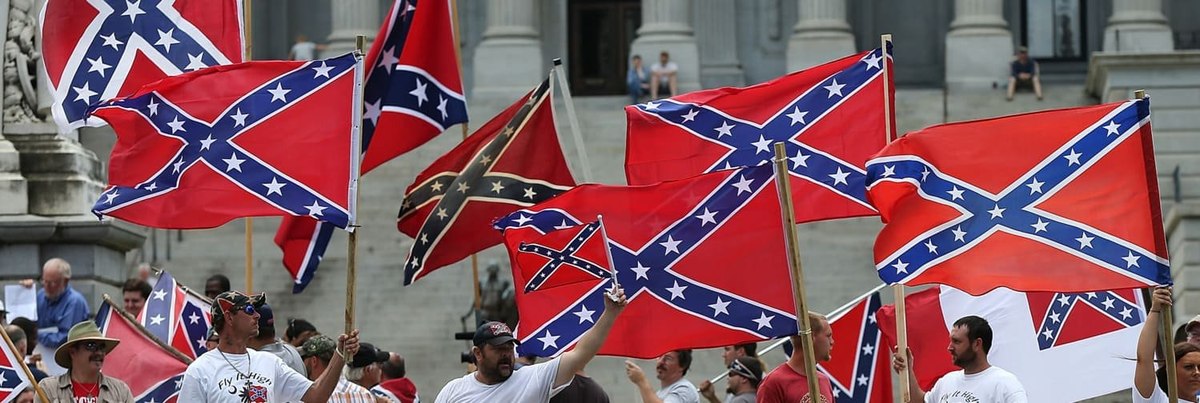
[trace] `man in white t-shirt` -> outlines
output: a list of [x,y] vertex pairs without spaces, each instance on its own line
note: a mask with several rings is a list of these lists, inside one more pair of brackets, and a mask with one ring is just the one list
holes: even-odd
[[672,98],[677,94],[677,77],[678,68],[677,64],[669,60],[669,53],[665,51],[661,51],[659,61],[651,66],[651,72],[650,95],[651,99],[658,99],[659,92],[668,92]]
[[266,300],[262,294],[248,296],[236,291],[226,291],[215,298],[210,311],[213,325],[220,335],[218,348],[202,355],[190,364],[184,374],[179,397],[180,402],[209,402],[230,403],[253,402],[326,402],[337,385],[345,360],[345,354],[354,355],[358,349],[358,330],[339,336],[336,350],[329,363],[329,367],[314,382],[288,366],[276,355],[247,348],[248,340],[258,332],[259,315],[256,309]]
[[558,357],[539,364],[523,366],[520,370],[514,371],[516,339],[508,326],[500,322],[488,322],[481,325],[474,334],[472,351],[478,370],[448,382],[437,395],[435,403],[500,402],[518,403],[546,402],[570,383],[576,372],[583,369],[594,356],[604,342],[616,318],[628,303],[621,288],[614,288],[606,295],[604,312],[591,328],[581,336],[573,350],[565,352]]
[[660,383],[661,388],[655,391],[647,380],[641,368],[631,361],[625,360],[627,377],[637,388],[643,403],[699,403],[699,393],[697,388],[689,381],[684,378],[690,367],[692,360],[692,351],[688,349],[667,352],[656,361],[656,376]]
[[[948,349],[955,365],[964,369],[943,375],[929,392],[922,391],[918,385],[914,371],[909,371],[910,397],[912,401],[931,403],[938,402],[1023,403],[1028,402],[1024,388],[1013,374],[998,367],[992,366],[988,363],[987,354],[992,344],[993,335],[991,327],[985,319],[974,315],[961,318],[955,321],[950,335],[951,339]],[[907,351],[907,358],[898,353],[893,355],[893,368],[898,372],[903,371],[911,360],[911,351]]]

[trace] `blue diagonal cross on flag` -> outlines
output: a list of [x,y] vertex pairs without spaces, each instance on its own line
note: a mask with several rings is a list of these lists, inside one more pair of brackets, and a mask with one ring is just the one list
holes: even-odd
[[[600,220],[576,227],[556,227],[556,231],[541,239],[520,243],[517,249],[520,253],[532,255],[542,258],[546,262],[537,266],[536,272],[529,274],[525,287],[525,292],[534,291],[542,287],[561,270],[578,270],[587,274],[584,278],[604,279],[613,277],[611,271],[608,267],[607,256],[602,250],[608,244],[603,238]],[[601,253],[591,256],[585,254],[588,252],[594,252],[594,249],[600,249]],[[590,243],[596,244],[599,248],[585,248]],[[523,261],[525,256],[517,256],[514,260]],[[564,235],[555,236],[557,232],[568,232]],[[524,263],[519,269],[524,270]]]
[[[657,316],[662,326],[675,329],[682,339],[690,332],[717,332],[713,337],[687,341],[669,337],[654,343],[624,343],[610,339],[601,353],[651,358],[680,345],[674,343],[712,343],[714,347],[726,341],[761,340],[795,332],[795,322],[782,242],[778,206],[771,166],[715,173],[656,187],[628,188],[587,184],[528,209],[519,210],[497,221],[496,226],[504,230],[511,257],[521,241],[513,234],[520,230],[526,240],[562,227],[585,223],[578,218],[603,214],[615,275],[629,297],[631,310]],[[609,277],[595,276],[590,281],[530,291],[523,290],[517,301],[523,318],[517,332],[523,341],[518,350],[525,354],[555,355],[570,347],[594,322],[603,308],[604,293],[612,285]],[[757,259],[764,277],[775,279],[769,287],[747,285],[727,280],[739,263],[728,260],[740,254]],[[723,244],[716,239],[744,237],[752,244],[737,251],[720,250],[721,257],[712,256]],[[536,267],[530,270],[514,270],[514,280],[523,285],[526,276],[541,273]],[[634,332],[614,329],[615,338],[636,337]],[[668,199],[685,202],[653,206]]]
[[686,178],[705,172],[766,164],[773,157],[772,144],[782,142],[786,144],[797,222],[803,222],[877,214],[866,198],[864,162],[886,143],[892,123],[885,112],[892,88],[886,71],[891,64],[891,52],[877,48],[749,87],[711,89],[625,107],[629,122],[626,167],[628,181],[632,186]]
[[81,1],[49,0],[45,6],[41,19],[45,66],[55,100],[52,110],[58,124],[65,130],[83,126],[91,106],[104,100],[128,93],[142,85],[164,77],[211,66],[240,62],[242,49],[242,0],[101,0]]
[[[1149,99],[1008,117],[931,127],[900,139],[868,163],[868,188],[877,207],[914,214],[900,218],[885,213],[884,220],[892,220],[876,241],[876,264],[880,277],[887,283],[923,284],[929,281],[952,285],[967,292],[981,293],[999,285],[1029,291],[1088,291],[1170,283],[1169,268],[1162,232],[1149,132]],[[1005,140],[1025,147],[1002,153],[1009,146],[983,142],[979,137],[1006,135]],[[896,198],[897,190],[914,191],[916,197]],[[944,144],[945,149],[932,149],[933,143]],[[897,202],[907,204],[903,209],[894,207]],[[1060,281],[1070,275],[1073,281]]]
[[[148,226],[175,228],[205,228],[219,225],[233,218],[250,215],[285,215],[308,216],[345,228],[352,220],[347,188],[353,190],[349,155],[337,154],[337,147],[350,147],[354,140],[349,115],[353,108],[356,57],[350,54],[336,58],[306,62],[253,62],[215,68],[163,80],[138,95],[99,105],[93,113],[109,121],[122,139],[115,150],[110,187],[101,194],[92,211],[99,216],[111,215]],[[198,100],[207,83],[218,81],[231,85],[255,85],[249,91]],[[297,129],[297,116],[315,112],[328,113],[326,120]],[[182,215],[185,203],[213,209],[213,214]],[[326,152],[322,159],[306,160],[296,156]],[[231,205],[253,205],[253,212],[243,212]],[[168,203],[169,209],[148,207],[146,203]],[[231,192],[219,196],[214,187]],[[158,158],[142,150],[158,151]],[[145,158],[128,160],[136,154]],[[346,170],[346,176],[335,175]]]

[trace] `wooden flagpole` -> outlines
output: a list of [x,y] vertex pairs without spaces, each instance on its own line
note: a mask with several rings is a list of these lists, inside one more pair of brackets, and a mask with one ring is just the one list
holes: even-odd
[[114,303],[107,294],[103,294],[103,298],[113,310],[123,317],[128,322],[138,331],[160,347],[167,351],[170,354],[180,360],[184,363],[190,365],[193,360],[173,347],[167,344],[150,332],[144,327],[130,314]]
[[[21,368],[27,379],[30,383],[36,394],[43,403],[50,403],[48,396],[45,393],[40,387],[23,359],[24,352],[18,353],[14,344],[4,329],[0,329],[0,333],[13,357],[18,361]],[[36,343],[36,339],[31,341]]]
[[[455,56],[458,69],[458,73],[462,76],[462,59],[459,38],[461,38],[458,15],[457,0],[449,1],[451,9],[451,21]],[[472,253],[471,258],[472,281],[473,287],[473,307],[476,313],[481,309],[482,299],[481,288],[479,278],[478,255]],[[469,123],[465,122],[461,124],[461,137],[465,140],[469,135]]]
[[[895,137],[893,130],[893,118],[891,106],[892,102],[890,90],[891,76],[888,60],[888,48],[892,41],[892,34],[882,34],[881,39],[881,51],[883,59],[881,71],[883,80],[883,87],[885,139],[885,144],[890,143]],[[897,347],[898,353],[907,358],[908,344],[906,320],[905,295],[904,284],[898,283],[893,285],[893,291],[896,320]],[[900,391],[902,402],[909,403],[911,399],[910,392],[912,385],[910,385],[909,373],[912,369],[912,363],[906,361],[908,365],[899,375]]]
[[352,173],[352,180],[350,206],[351,219],[348,225],[347,278],[347,288],[345,308],[345,333],[350,334],[354,330],[357,263],[357,240],[358,236],[357,209],[359,190],[361,176],[360,163],[362,155],[362,138],[363,87],[365,47],[365,36],[359,34],[356,38],[355,56],[356,60],[355,83],[355,93],[353,107],[353,145],[351,153]]
[[[1167,374],[1167,385],[1168,401],[1172,403],[1178,402],[1179,398],[1175,352],[1175,347],[1173,341],[1173,306],[1167,307],[1162,311],[1162,336],[1160,339],[1163,345],[1166,374]],[[1142,100],[1146,98],[1146,94],[1145,90],[1135,90],[1134,95],[1135,99]]]
[[812,329],[808,313],[808,308],[804,288],[803,272],[800,257],[798,234],[795,224],[795,214],[791,194],[790,177],[788,173],[786,147],[782,141],[774,144],[775,157],[773,161],[778,195],[781,206],[781,217],[785,231],[788,259],[790,264],[794,303],[796,308],[796,318],[805,361],[805,374],[808,381],[810,401],[815,402],[821,401],[814,353]]
[[[245,290],[248,295],[253,293],[253,219],[250,217],[246,217],[244,230],[245,236]],[[243,25],[244,29],[243,34],[243,63],[252,60],[252,0],[243,0]]]

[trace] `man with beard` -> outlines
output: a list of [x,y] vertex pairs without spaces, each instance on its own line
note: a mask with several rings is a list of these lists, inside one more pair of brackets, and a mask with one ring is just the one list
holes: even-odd
[[507,325],[501,322],[486,322],[479,327],[474,335],[472,351],[478,370],[447,383],[438,394],[436,403],[495,402],[546,402],[570,383],[576,372],[583,369],[601,347],[616,319],[627,303],[623,290],[619,288],[613,288],[604,299],[605,308],[603,313],[591,328],[580,337],[573,350],[565,352],[558,357],[538,364],[523,367],[520,371],[514,371],[516,339]]
[[[1014,375],[998,367],[992,366],[988,363],[987,354],[992,344],[993,334],[989,324],[985,319],[974,315],[961,318],[954,322],[950,335],[951,339],[948,349],[955,365],[964,369],[943,375],[928,393],[919,388],[914,371],[909,371],[910,397],[912,401],[939,402],[952,396],[959,401],[965,401],[985,403],[997,402],[1008,403],[1023,403],[1028,400],[1023,387]],[[911,351],[907,351],[907,359],[899,354],[893,354],[893,368],[898,372],[904,370],[912,359]]]
[[[811,402],[809,385],[806,372],[805,354],[802,348],[796,348],[790,358],[767,375],[758,388],[757,401],[763,403]],[[822,362],[830,360],[833,343],[832,329],[827,319],[822,315],[808,312],[811,328],[813,349],[815,361]],[[830,380],[825,374],[817,373],[820,403],[830,403],[834,402]],[[793,346],[803,346],[801,336],[793,335],[790,339]]]
[[347,355],[352,356],[358,351],[358,330],[339,336],[327,368],[313,381],[288,366],[276,355],[247,348],[248,340],[258,332],[260,315],[256,310],[266,301],[263,293],[251,296],[235,291],[219,293],[213,302],[210,311],[213,327],[220,334],[218,347],[198,357],[188,366],[183,378],[178,401],[228,403],[251,402],[289,402],[302,401],[306,403],[327,402],[338,383]]
[[76,325],[69,330],[66,341],[55,351],[54,359],[57,364],[67,369],[65,374],[55,377],[47,377],[38,383],[51,402],[93,403],[100,402],[132,402],[133,398],[127,385],[122,381],[104,375],[100,372],[107,354],[119,344],[119,340],[103,337],[95,323],[91,321],[85,321]]
[[661,388],[656,391],[651,387],[640,367],[628,360],[625,361],[628,379],[637,387],[643,403],[699,403],[699,394],[695,386],[689,381],[683,378],[690,368],[692,360],[692,353],[690,349],[667,352],[656,361],[656,377],[660,382]]
[[[765,367],[756,355],[757,346],[755,342],[741,344],[728,346],[723,347],[722,357],[727,368],[737,359],[744,357],[749,357],[759,362],[759,370]],[[708,380],[704,380],[699,386],[699,391],[702,397],[710,403],[719,403],[723,400],[718,399],[712,383]],[[732,400],[734,395],[731,391],[725,397],[724,401],[728,402]],[[757,388],[757,381],[754,387]]]
[[761,363],[757,358],[747,357],[740,357],[732,361],[729,366],[727,391],[731,396],[725,403],[755,403],[758,387],[762,380],[763,376]]

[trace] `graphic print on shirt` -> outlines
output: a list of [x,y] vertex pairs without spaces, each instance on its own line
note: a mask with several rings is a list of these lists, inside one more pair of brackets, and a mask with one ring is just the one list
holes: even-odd
[[273,381],[270,377],[252,371],[247,374],[237,374],[232,377],[221,378],[218,383],[221,393],[225,393],[239,397],[243,403],[263,403],[268,402],[268,394]]

